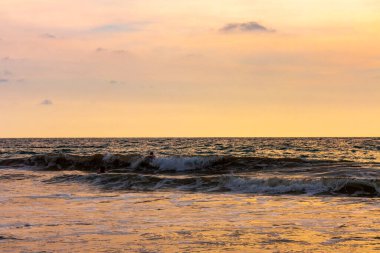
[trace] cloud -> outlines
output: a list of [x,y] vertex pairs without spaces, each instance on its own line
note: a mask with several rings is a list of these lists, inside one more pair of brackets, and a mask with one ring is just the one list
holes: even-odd
[[220,31],[225,32],[275,32],[275,30],[271,29],[269,29],[266,27],[256,22],[247,22],[245,23],[230,23],[221,28]]
[[119,50],[113,50],[112,52],[116,54],[126,54],[130,53],[126,50],[121,50],[123,49]]
[[121,54],[130,53],[127,50],[121,49],[114,50],[105,48],[103,47],[97,47],[99,48],[95,49],[95,52],[100,53],[104,52],[108,52],[117,54]]
[[98,52],[102,52],[107,51],[107,49],[100,47],[98,47],[98,49],[97,47],[95,51]]
[[44,33],[46,34],[42,34],[41,37],[44,38],[51,39],[55,39],[58,38],[54,35],[49,33]]
[[5,70],[1,73],[5,76],[11,76],[12,74],[13,73],[7,70]]
[[0,79],[0,84],[4,83],[8,83],[10,81],[7,79]]
[[110,79],[109,84],[114,85],[123,85],[124,83],[125,82],[115,80],[111,80]]
[[92,30],[91,28],[91,32],[104,33],[108,33],[127,32],[134,32],[140,30],[141,30],[141,26],[145,24],[143,23],[109,23],[111,24],[107,24],[95,27]]
[[50,106],[48,105],[53,105],[53,102],[51,100],[47,99],[43,100],[40,104],[41,105]]
[[111,53],[119,55],[127,55],[131,56],[131,53],[127,50],[122,49],[118,49],[114,50],[115,49],[109,49],[101,47],[99,47],[95,49],[95,52],[98,53]]

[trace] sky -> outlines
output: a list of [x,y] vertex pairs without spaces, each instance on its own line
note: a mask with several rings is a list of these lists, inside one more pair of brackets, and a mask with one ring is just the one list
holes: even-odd
[[189,1],[177,0],[0,0],[0,137],[225,137],[380,136],[380,0],[195,0]]

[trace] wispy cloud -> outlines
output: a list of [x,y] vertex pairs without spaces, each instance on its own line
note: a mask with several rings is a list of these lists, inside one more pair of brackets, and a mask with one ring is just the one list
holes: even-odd
[[121,49],[117,50],[112,50],[113,53],[118,54],[129,54],[129,51]]
[[225,32],[275,32],[275,30],[271,29],[268,28],[256,22],[246,22],[244,23],[231,23],[227,24],[220,29],[220,31]]
[[119,49],[109,49],[101,47],[99,47],[95,49],[95,52],[98,53],[110,53],[122,55],[131,55],[131,52],[127,51],[129,50]]
[[10,81],[7,79],[0,79],[0,84],[7,83]]
[[125,83],[122,81],[114,80],[110,80],[108,83],[112,85],[122,85]]
[[102,33],[109,33],[128,32],[133,32],[141,30],[143,26],[147,25],[147,23],[145,22],[137,22],[135,23],[111,23],[102,25],[95,27],[90,30],[91,32]]
[[48,99],[44,99],[40,104],[41,105],[50,106],[48,105],[53,105],[53,102],[52,101]]
[[107,51],[107,49],[100,47],[99,47],[95,49],[95,51],[101,53],[99,52],[103,52]]
[[13,73],[7,70],[5,70],[1,73],[5,76],[11,76],[12,74]]
[[54,35],[50,33],[43,33],[45,34],[41,34],[40,37],[50,39],[54,39],[58,38]]

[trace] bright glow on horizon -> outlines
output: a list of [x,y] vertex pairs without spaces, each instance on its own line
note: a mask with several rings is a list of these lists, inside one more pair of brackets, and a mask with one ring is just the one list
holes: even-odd
[[196,1],[151,0],[145,1],[117,0],[52,1],[40,0],[2,0],[0,10],[0,137],[74,137],[237,136],[380,136],[380,15],[380,2],[373,0],[292,0],[271,2],[263,0],[253,1],[246,0]]

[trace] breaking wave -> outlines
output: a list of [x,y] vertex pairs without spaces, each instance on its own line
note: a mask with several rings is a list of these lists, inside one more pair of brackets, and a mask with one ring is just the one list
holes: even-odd
[[[46,180],[47,183],[68,183],[73,182],[90,184],[105,190],[133,190],[140,191],[175,190],[201,192],[230,192],[264,194],[304,194],[315,195],[319,194],[361,196],[380,196],[380,172],[378,164],[368,164],[343,161],[309,160],[296,158],[239,157],[227,156],[174,156],[153,158],[153,159],[139,155],[99,154],[88,156],[80,156],[64,154],[46,154],[44,155],[36,155],[26,158],[0,160],[0,166],[27,166],[35,170],[47,170],[60,171],[60,175]],[[100,174],[94,173],[98,171],[107,173]],[[14,179],[22,180],[23,178],[19,176]],[[0,179],[5,180],[8,176]]]
[[188,191],[197,192],[222,192],[243,193],[266,194],[297,194],[320,195],[340,195],[363,196],[380,196],[380,179],[360,179],[338,178],[318,178],[314,179],[306,178],[281,178],[277,177],[263,178],[255,178],[232,175],[210,176],[186,176],[172,177],[152,175],[109,173],[110,174],[64,175],[57,176],[47,180],[44,182],[51,183],[87,183],[105,190],[124,190],[145,191],[168,190]]
[[182,156],[160,157],[152,159],[139,155],[97,154],[89,156],[81,156],[58,153],[59,154],[52,154],[36,155],[26,158],[4,159],[0,161],[0,166],[30,166],[47,170],[70,170],[95,171],[100,168],[104,168],[109,171],[120,170],[129,171],[150,172],[154,171],[159,172],[177,172],[196,171],[213,172],[217,171],[222,172],[241,171],[258,170],[273,166],[288,167],[307,166],[311,164],[318,164],[335,163],[331,161],[310,160],[295,158],[271,158],[249,157],[215,156]]

